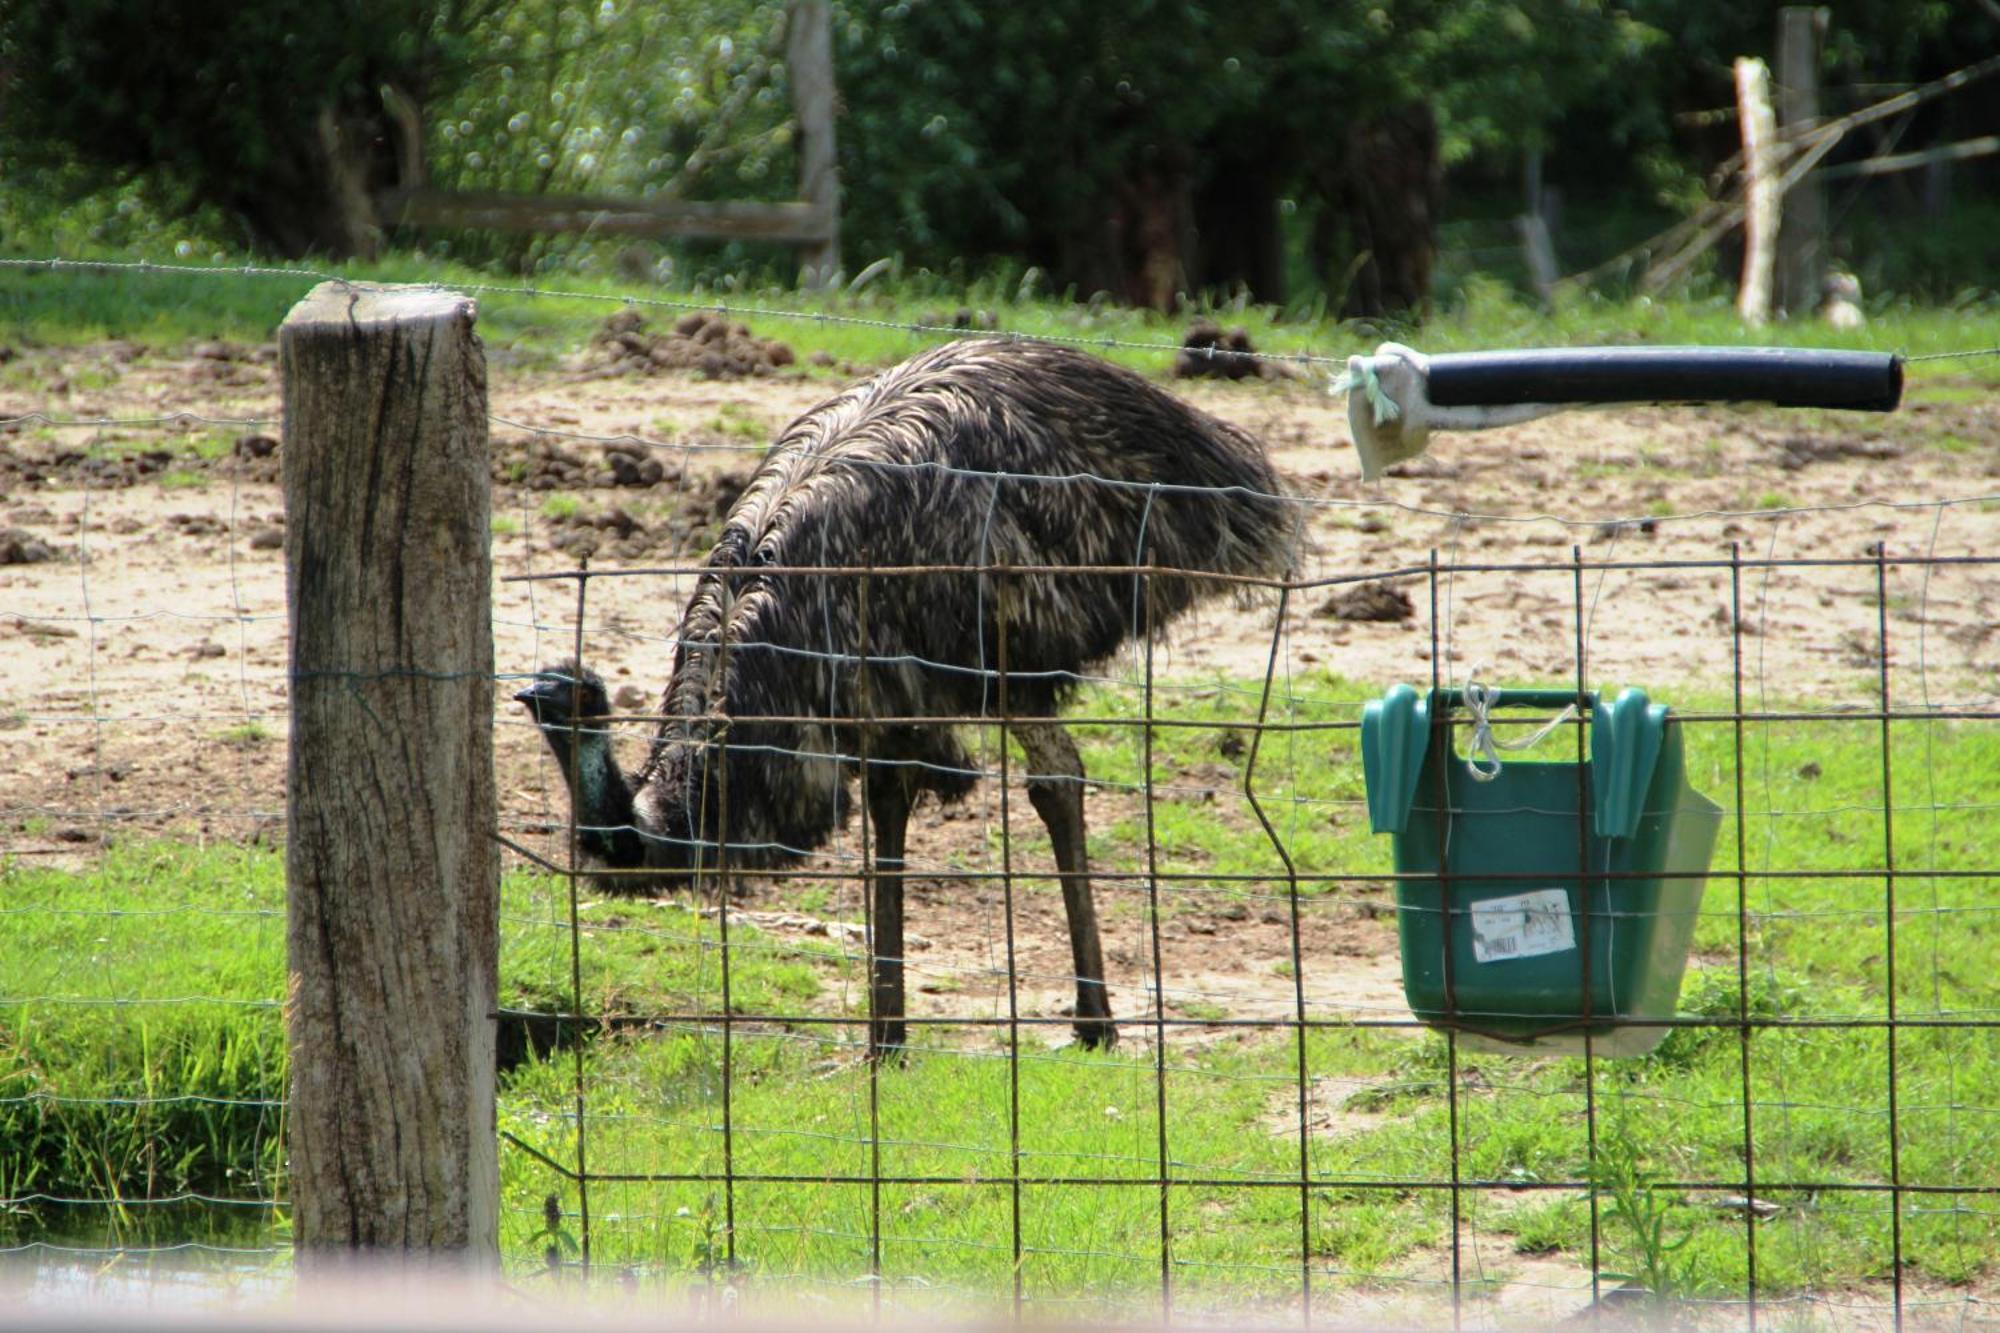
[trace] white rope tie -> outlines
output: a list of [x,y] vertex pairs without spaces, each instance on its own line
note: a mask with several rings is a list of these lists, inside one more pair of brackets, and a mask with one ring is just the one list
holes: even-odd
[[1362,392],[1372,411],[1375,425],[1382,426],[1403,416],[1401,407],[1382,386],[1377,369],[1371,359],[1363,357],[1352,357],[1346,370],[1332,382],[1329,392],[1336,394]]
[[1470,776],[1477,782],[1490,782],[1500,775],[1502,767],[1499,751],[1521,751],[1533,747],[1562,725],[1578,715],[1575,704],[1566,705],[1563,710],[1526,736],[1511,740],[1502,740],[1494,735],[1489,712],[1500,705],[1504,691],[1479,682],[1476,669],[1464,688],[1465,703],[1473,718],[1474,730],[1466,763]]

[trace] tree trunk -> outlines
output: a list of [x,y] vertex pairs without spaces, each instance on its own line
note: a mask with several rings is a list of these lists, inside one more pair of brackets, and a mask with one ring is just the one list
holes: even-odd
[[[1824,294],[1828,246],[1825,188],[1818,174],[1810,172],[1786,193],[1777,237],[1774,304],[1788,318],[1803,319],[1815,312]],[[1820,118],[1818,80],[1821,52],[1829,11],[1819,7],[1787,6],[1779,14],[1776,116],[1779,131],[1790,138],[1811,126]]]
[[1225,296],[1242,286],[1260,303],[1282,304],[1286,298],[1283,239],[1279,216],[1278,174],[1269,160],[1224,160],[1214,167],[1196,200],[1195,215],[1199,241],[1194,285]]
[[302,1268],[336,1267],[357,1256],[497,1263],[497,1160],[494,1094],[498,857],[492,741],[489,509],[485,368],[469,299],[429,290],[354,287],[328,282],[296,306],[279,331],[284,383],[283,469],[293,694],[288,789],[288,1028],[293,1072],[289,1135],[295,1237]]
[[1442,169],[1435,116],[1428,104],[1415,103],[1371,117],[1350,127],[1340,165],[1325,186],[1315,248],[1324,280],[1336,295],[1344,294],[1342,313],[1350,317],[1425,310],[1429,306],[1436,249],[1436,222],[1442,199]]

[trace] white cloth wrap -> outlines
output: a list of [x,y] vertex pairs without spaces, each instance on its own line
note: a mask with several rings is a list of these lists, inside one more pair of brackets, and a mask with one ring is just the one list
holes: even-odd
[[1425,453],[1431,430],[1479,430],[1529,421],[1564,410],[1567,405],[1538,403],[1442,407],[1430,403],[1427,390],[1430,359],[1418,351],[1396,343],[1382,343],[1372,356],[1350,356],[1346,373],[1335,383],[1334,390],[1348,392],[1348,417],[1364,479],[1377,480],[1389,466]]

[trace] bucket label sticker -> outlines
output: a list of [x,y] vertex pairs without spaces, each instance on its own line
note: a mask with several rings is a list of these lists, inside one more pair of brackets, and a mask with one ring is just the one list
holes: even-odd
[[1471,903],[1472,946],[1475,958],[1480,963],[1507,961],[1575,949],[1576,943],[1566,890],[1547,889]]

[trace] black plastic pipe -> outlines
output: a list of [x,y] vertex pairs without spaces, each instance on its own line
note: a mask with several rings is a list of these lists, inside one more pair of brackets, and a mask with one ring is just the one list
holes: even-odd
[[1900,403],[1903,379],[1901,359],[1893,354],[1813,349],[1710,347],[1588,347],[1444,354],[1429,357],[1428,396],[1438,406],[1497,406],[1527,403],[1564,404],[1654,402],[1760,402],[1779,406],[1891,411]]

